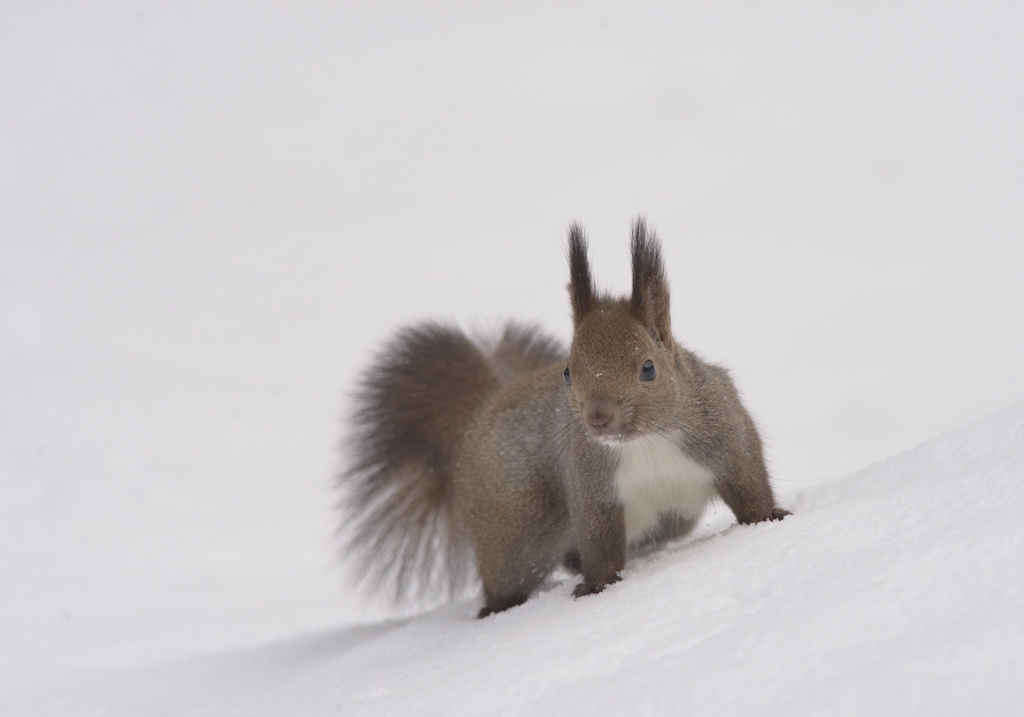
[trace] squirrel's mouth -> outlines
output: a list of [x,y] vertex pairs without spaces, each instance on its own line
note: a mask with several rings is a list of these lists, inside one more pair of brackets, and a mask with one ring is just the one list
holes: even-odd
[[624,434],[609,434],[593,435],[592,433],[592,438],[600,444],[611,447],[617,447],[626,441]]

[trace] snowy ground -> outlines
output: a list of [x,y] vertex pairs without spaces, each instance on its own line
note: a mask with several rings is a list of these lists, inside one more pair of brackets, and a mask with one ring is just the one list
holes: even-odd
[[[756,3],[320,4],[321,3],[8,3],[0,14],[0,714],[310,713],[349,709],[477,712],[689,706],[705,711],[964,711],[969,703],[1004,712],[1021,700],[1020,529],[1024,379],[1024,132],[1024,7],[1008,3]],[[562,233],[572,218],[590,228],[598,280],[623,291],[627,284],[626,228],[641,210],[664,237],[677,335],[689,346],[730,366],[767,437],[777,489],[796,514],[782,524],[739,529],[719,512],[696,539],[630,565],[626,581],[594,600],[571,602],[566,583],[494,621],[470,622],[468,602],[396,623],[349,591],[332,557],[331,480],[347,390],[375,345],[400,323],[441,315],[473,326],[516,315],[568,337]],[[992,419],[857,474],[858,469],[1014,404]]]
[[260,647],[70,681],[0,702],[5,714],[148,715],[495,714],[660,713],[731,714],[1012,714],[1024,696],[1024,621],[1020,597],[1024,589],[1024,534],[1017,519],[1024,506],[1024,402],[977,425],[944,436],[852,476],[791,492],[787,497],[796,514],[782,522],[738,527],[723,506],[689,539],[628,565],[623,581],[600,595],[575,601],[570,594],[576,580],[564,580],[521,607],[485,620],[474,620],[477,602],[456,603],[417,618],[325,631]]

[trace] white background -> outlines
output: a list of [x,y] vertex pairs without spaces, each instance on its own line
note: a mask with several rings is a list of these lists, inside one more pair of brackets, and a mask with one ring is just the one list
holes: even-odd
[[1024,9],[1017,3],[221,3],[3,3],[0,13],[0,590],[0,664],[5,690],[32,689],[73,676],[253,644],[379,616],[381,608],[350,593],[332,557],[333,492],[347,393],[381,341],[400,325],[430,317],[483,328],[510,317],[539,322],[565,342],[569,337],[563,234],[572,219],[588,227],[598,283],[620,293],[628,288],[628,222],[642,212],[664,240],[677,338],[705,357],[729,365],[767,440],[774,480],[783,495],[810,481],[838,477],[1024,398],[1024,42]]

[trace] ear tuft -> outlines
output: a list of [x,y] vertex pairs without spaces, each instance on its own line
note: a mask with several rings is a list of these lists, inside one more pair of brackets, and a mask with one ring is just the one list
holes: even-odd
[[568,288],[571,302],[574,326],[578,326],[586,314],[592,310],[595,304],[595,292],[587,254],[587,240],[582,226],[575,222],[570,225],[568,237],[568,254],[570,270],[570,280]]
[[665,275],[660,242],[653,231],[649,231],[643,217],[639,217],[633,222],[631,236],[632,276],[632,295],[630,301],[631,310],[635,318],[642,323],[649,333],[671,350],[673,344],[670,321],[670,305],[667,279]]

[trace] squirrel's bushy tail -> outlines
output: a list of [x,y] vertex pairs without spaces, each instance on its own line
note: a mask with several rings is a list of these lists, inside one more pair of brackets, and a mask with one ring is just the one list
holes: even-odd
[[396,601],[420,597],[439,597],[457,594],[473,576],[472,550],[454,511],[450,471],[456,447],[477,409],[504,384],[538,368],[564,360],[564,354],[555,342],[533,329],[509,323],[496,340],[473,341],[457,328],[437,323],[427,323],[400,331],[380,352],[362,376],[355,398],[350,442],[346,446],[347,469],[341,474],[344,549],[363,583],[372,589],[391,592]]

